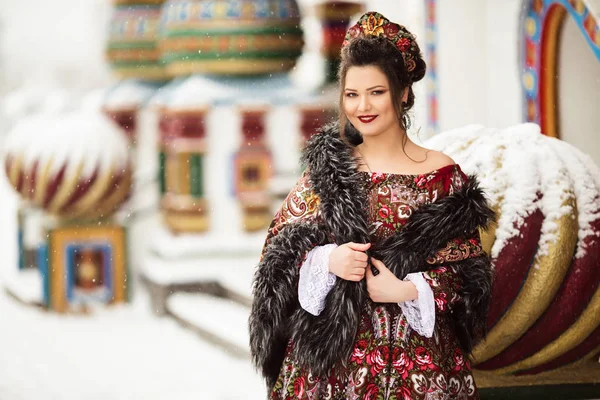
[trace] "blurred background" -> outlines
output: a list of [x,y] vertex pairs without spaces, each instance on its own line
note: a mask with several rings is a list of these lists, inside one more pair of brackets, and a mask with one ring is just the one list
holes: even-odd
[[341,42],[346,30],[364,11],[377,11],[414,32],[428,65],[427,77],[415,86],[416,100],[409,134],[416,141],[448,153],[468,172],[478,174],[500,216],[496,228],[484,238],[497,270],[488,341],[475,350],[477,381],[489,398],[599,398],[600,311],[600,137],[600,0],[54,0],[0,0],[0,239],[0,399],[263,399],[265,385],[250,364],[247,327],[253,275],[270,221],[303,169],[298,160],[304,142],[337,113],[338,91],[335,74]]

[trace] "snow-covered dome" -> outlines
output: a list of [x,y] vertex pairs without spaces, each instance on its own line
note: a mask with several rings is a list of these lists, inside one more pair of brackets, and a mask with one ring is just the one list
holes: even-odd
[[106,52],[107,58],[112,68],[120,78],[138,78],[156,80],[162,80],[166,77],[164,69],[160,61],[160,55],[157,43],[162,0],[117,0],[111,19],[109,35]]
[[30,118],[17,124],[7,137],[5,149],[5,168],[9,181],[24,199],[54,215],[67,218],[95,218],[109,216],[129,196],[132,176],[127,140],[116,125],[106,117],[98,113],[74,113],[58,117],[40,117]]
[[275,74],[267,79],[260,77],[228,77],[206,76],[197,74],[180,81],[179,85],[173,86],[166,95],[163,104],[173,110],[201,108],[212,105],[285,105],[296,104],[300,102],[308,102],[313,99],[310,94],[294,86],[287,74]]
[[499,215],[496,227],[482,236],[484,244],[491,253],[496,273],[488,322],[489,333],[485,342],[474,350],[478,369],[511,374],[532,374],[562,366],[593,352],[600,344],[600,295],[600,170],[587,155],[566,142],[543,135],[536,124],[523,124],[504,130],[486,129],[476,125],[436,135],[426,143],[427,147],[442,151],[451,156],[466,173],[476,173]]
[[117,83],[104,94],[102,105],[105,110],[137,110],[145,105],[146,103],[156,91],[160,87],[150,82],[132,79],[130,80],[125,80]]
[[161,54],[170,76],[183,76],[195,73],[205,73],[239,75],[253,75],[287,71],[293,68],[302,51],[304,45],[298,5],[295,0],[167,0],[162,9],[160,42]]

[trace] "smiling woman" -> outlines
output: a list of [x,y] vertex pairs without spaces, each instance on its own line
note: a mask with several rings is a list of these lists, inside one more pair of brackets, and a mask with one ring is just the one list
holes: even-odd
[[478,394],[467,356],[483,335],[491,289],[491,269],[489,259],[483,250],[478,229],[486,227],[495,218],[474,176],[468,177],[448,156],[416,145],[407,137],[407,111],[414,105],[413,83],[423,78],[426,67],[414,36],[407,29],[384,18],[381,14],[369,12],[349,30],[344,41],[340,69],[340,119],[310,139],[301,157],[306,170],[271,223],[254,282],[254,297],[249,324],[252,357],[266,379],[272,400],[311,399],[478,399]]
[[[404,28],[397,28],[387,24],[383,36],[372,37],[359,35],[350,41],[346,40],[342,49],[342,60],[338,74],[340,83],[339,124],[346,140],[357,146],[356,150],[362,162],[368,170],[387,171],[402,173],[427,172],[454,162],[447,156],[421,147],[411,141],[405,131],[411,126],[408,113],[414,105],[415,97],[412,85],[424,77],[426,66],[414,37]],[[356,34],[351,27],[348,36]],[[374,24],[379,22],[366,22]],[[397,150],[401,151],[399,156]]]

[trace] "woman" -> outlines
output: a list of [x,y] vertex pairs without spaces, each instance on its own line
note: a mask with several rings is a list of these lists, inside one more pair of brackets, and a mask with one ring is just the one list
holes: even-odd
[[365,14],[348,32],[343,43],[340,70],[340,122],[325,128],[310,140],[302,155],[306,170],[272,222],[254,281],[254,299],[249,323],[252,357],[266,379],[271,399],[470,399],[479,398],[467,358],[475,343],[483,337],[491,283],[491,266],[481,246],[478,229],[486,227],[494,217],[474,177],[468,178],[449,156],[417,146],[405,133],[409,121],[406,115],[415,102],[412,84],[425,76],[425,64],[413,34],[373,12]]

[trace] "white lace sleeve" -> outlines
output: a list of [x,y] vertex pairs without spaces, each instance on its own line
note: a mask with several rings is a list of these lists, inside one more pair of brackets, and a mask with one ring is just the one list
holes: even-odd
[[418,294],[418,298],[414,300],[398,303],[410,327],[422,336],[428,337],[432,337],[435,325],[435,303],[432,289],[424,278],[422,273],[410,273],[403,280],[412,282],[416,287]]
[[333,249],[337,247],[334,243],[322,246],[318,246],[309,252],[305,260],[300,269],[298,292],[299,300],[301,307],[308,312],[316,316],[320,314],[325,306],[325,298],[335,283],[336,277],[334,274],[329,272],[329,257]]

